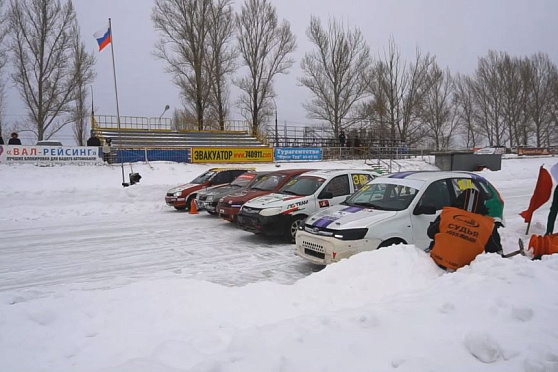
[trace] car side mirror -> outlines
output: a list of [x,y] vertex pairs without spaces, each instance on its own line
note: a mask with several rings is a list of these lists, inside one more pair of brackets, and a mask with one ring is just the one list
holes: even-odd
[[333,193],[329,191],[323,191],[319,194],[318,199],[332,199],[333,197]]
[[417,205],[414,210],[413,213],[415,215],[432,215],[436,214],[436,207],[433,205]]

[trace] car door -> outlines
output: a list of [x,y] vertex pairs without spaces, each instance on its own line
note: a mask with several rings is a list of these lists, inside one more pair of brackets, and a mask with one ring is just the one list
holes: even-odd
[[422,249],[426,249],[430,244],[431,239],[427,235],[427,231],[430,224],[440,214],[443,207],[448,206],[452,206],[452,200],[453,186],[450,185],[448,179],[443,179],[432,182],[420,197],[416,206],[427,205],[434,206],[436,210],[436,214],[423,214],[417,215],[413,214],[414,208],[410,209],[411,221],[413,232],[413,244]]
[[[327,182],[318,196],[318,203],[317,207],[321,208],[330,206],[338,204],[344,201],[351,193],[351,187],[348,174],[343,174],[345,175],[340,175],[333,178]],[[326,198],[325,195],[327,193],[331,193],[332,198]]]

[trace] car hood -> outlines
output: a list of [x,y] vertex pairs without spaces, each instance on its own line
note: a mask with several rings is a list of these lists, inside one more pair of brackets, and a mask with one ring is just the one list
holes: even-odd
[[200,184],[187,183],[189,184],[184,184],[170,189],[168,192],[169,193],[173,193],[186,190],[189,189],[200,189],[204,186]]
[[365,228],[373,224],[394,216],[398,213],[395,211],[387,211],[361,207],[356,207],[345,205],[337,205],[332,207],[328,208],[310,216],[306,221],[306,225],[318,228],[325,228],[337,230],[339,229],[358,228]]
[[267,195],[262,196],[252,199],[246,205],[252,208],[263,208],[280,207],[286,204],[289,204],[293,201],[299,201],[304,200],[310,198],[309,196],[299,196],[291,195],[276,193],[272,193]]
[[223,186],[206,190],[204,193],[206,195],[213,195],[215,199],[220,198],[233,193],[238,193],[243,191],[247,189],[244,187],[240,187],[225,185],[227,186]]
[[244,203],[254,198],[264,195],[270,194],[272,191],[256,190],[242,190],[244,191],[235,192],[234,194],[226,195],[223,201],[225,203],[231,204],[240,203]]

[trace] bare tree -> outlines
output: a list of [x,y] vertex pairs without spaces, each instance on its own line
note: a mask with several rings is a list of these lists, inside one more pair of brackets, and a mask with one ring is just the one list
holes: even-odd
[[6,37],[8,29],[7,26],[7,18],[5,12],[5,5],[4,0],[0,0],[0,138],[2,138],[3,126],[4,98],[5,100],[5,82],[3,73],[8,59],[7,52]]
[[236,48],[231,44],[236,32],[234,14],[230,0],[216,0],[212,5],[209,12],[208,50],[207,65],[211,86],[210,93],[210,115],[218,121],[220,130],[225,130],[225,121],[229,113],[228,98],[229,94],[228,85],[228,80],[231,74],[235,71]]
[[307,110],[309,118],[323,120],[331,124],[336,139],[338,137],[340,129],[352,125],[356,119],[349,119],[349,115],[357,102],[367,95],[366,75],[371,65],[370,50],[361,32],[357,27],[353,30],[347,29],[339,22],[334,19],[329,21],[327,30],[322,27],[321,22],[318,17],[312,17],[307,32],[308,39],[314,44],[315,50],[305,54],[301,64],[305,76],[299,79],[300,83],[312,91],[313,99],[302,106]]
[[287,56],[296,50],[296,38],[291,31],[289,23],[285,20],[279,26],[276,10],[268,0],[246,0],[236,19],[238,31],[238,44],[243,63],[249,70],[248,75],[240,79],[236,83],[243,93],[238,102],[241,111],[246,113],[246,118],[251,120],[253,134],[258,134],[259,126],[270,114],[271,99],[275,96],[273,85],[273,79],[278,74],[287,74],[294,61]]
[[87,102],[88,92],[87,87],[93,80],[95,76],[94,68],[95,60],[94,56],[85,50],[85,46],[81,41],[78,28],[74,32],[76,36],[73,42],[73,51],[74,57],[72,70],[72,74],[76,80],[74,96],[75,96],[74,106],[71,111],[73,122],[73,131],[76,142],[79,146],[85,145],[87,133],[87,118],[89,107]]
[[478,65],[473,78],[474,83],[473,88],[476,106],[478,107],[476,121],[477,127],[486,137],[490,146],[499,146],[504,145],[507,141],[507,129],[503,120],[503,80],[501,74],[500,66],[503,55],[494,51],[489,51],[488,56],[479,58]]
[[522,77],[522,64],[524,63],[521,59],[510,57],[507,53],[503,53],[499,65],[499,72],[502,82],[502,112],[503,120],[507,128],[510,148],[520,145],[522,128],[527,124],[525,109],[525,104],[527,95],[526,86]]
[[414,61],[408,65],[401,60],[400,53],[393,39],[391,39],[382,59],[376,63],[370,76],[377,80],[375,83],[369,83],[369,88],[371,95],[384,97],[385,103],[382,108],[385,112],[385,118],[390,131],[390,140],[400,140],[412,144],[421,140],[423,129],[418,116],[424,96],[428,90],[428,73],[435,59],[428,54],[424,55],[417,49]]
[[454,81],[448,68],[444,72],[435,62],[427,78],[429,88],[425,94],[423,102],[420,106],[420,117],[426,127],[426,137],[432,139],[435,150],[446,150],[449,148],[458,122],[453,98],[454,88]]
[[550,145],[551,133],[553,129],[553,107],[555,98],[553,93],[554,81],[558,73],[556,66],[549,58],[547,54],[542,53],[538,53],[529,58],[528,70],[529,78],[527,84],[527,89],[529,93],[529,97],[527,101],[527,112],[534,125],[537,146]]
[[63,4],[57,0],[11,0],[8,19],[12,42],[11,48],[13,52],[15,69],[12,76],[20,91],[21,96],[27,108],[29,119],[28,124],[23,124],[21,129],[33,132],[39,140],[47,139],[60,130],[71,121],[70,115],[66,115],[74,98],[76,79],[72,73],[73,43],[75,36],[73,32],[76,26],[76,14],[71,0]]
[[185,106],[189,106],[195,114],[199,131],[204,129],[205,112],[207,108],[210,91],[210,78],[206,68],[207,39],[210,25],[212,0],[156,0],[151,19],[160,35],[160,39],[155,46],[155,55],[167,63],[166,71],[172,75],[174,84],[180,89],[180,93]]
[[456,75],[454,86],[454,101],[456,105],[457,118],[458,122],[458,129],[461,129],[461,134],[464,138],[465,146],[468,148],[476,147],[480,140],[480,136],[475,127],[475,109],[476,109],[474,101],[473,84],[472,78],[470,76],[462,75]]

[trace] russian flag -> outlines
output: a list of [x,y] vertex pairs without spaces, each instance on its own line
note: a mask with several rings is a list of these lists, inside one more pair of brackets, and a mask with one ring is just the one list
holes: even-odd
[[103,50],[103,48],[104,48],[111,43],[111,30],[109,25],[107,24],[104,28],[94,33],[93,37],[94,36],[99,46],[99,52]]

